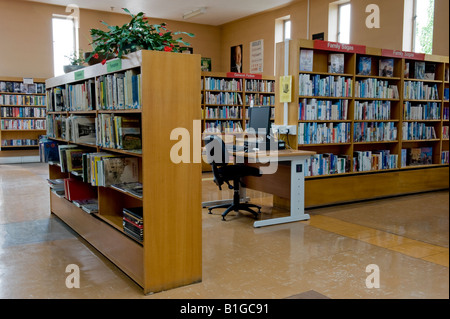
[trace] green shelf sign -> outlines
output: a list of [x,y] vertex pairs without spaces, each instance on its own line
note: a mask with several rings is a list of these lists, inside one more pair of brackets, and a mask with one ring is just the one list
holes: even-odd
[[85,76],[84,75],[84,70],[78,70],[80,71],[76,71],[74,74],[74,78],[76,81],[81,80],[83,80]]
[[118,71],[122,69],[122,60],[120,59],[113,59],[115,60],[108,61],[107,64],[107,72],[113,72]]

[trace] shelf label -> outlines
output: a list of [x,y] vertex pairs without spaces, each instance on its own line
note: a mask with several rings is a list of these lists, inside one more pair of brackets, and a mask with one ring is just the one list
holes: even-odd
[[388,57],[399,58],[403,58],[423,61],[425,58],[425,54],[421,53],[409,52],[397,50],[383,49],[382,50],[382,56]]
[[23,78],[23,83],[26,84],[34,84],[34,82],[33,78]]
[[227,72],[226,76],[228,77],[237,78],[254,79],[262,79],[262,74],[257,74],[245,73]]
[[343,52],[348,53],[352,53],[365,54],[366,52],[366,46],[363,45],[347,44],[335,42],[326,41],[318,40],[314,40],[314,49]]
[[107,72],[114,72],[118,71],[122,69],[122,60],[120,59],[113,59],[115,60],[108,61],[107,64]]
[[74,74],[74,77],[75,81],[82,80],[84,79],[84,70],[78,70],[80,71],[76,71]]

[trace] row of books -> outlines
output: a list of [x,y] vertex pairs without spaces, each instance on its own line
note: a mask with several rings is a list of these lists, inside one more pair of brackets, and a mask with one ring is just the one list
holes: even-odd
[[46,128],[46,120],[23,119],[2,119],[1,122],[1,129],[4,130],[45,130]]
[[394,169],[398,168],[398,154],[391,154],[389,150],[379,150],[375,151],[354,151],[353,162],[353,172],[359,172],[372,171],[388,169]]
[[26,83],[20,82],[4,81],[0,81],[0,92],[16,93],[29,94],[41,94],[45,93],[45,84],[43,83]]
[[320,123],[314,122],[312,123],[299,123],[298,130],[298,144],[316,144],[339,143],[350,143],[350,123]]
[[399,94],[397,85],[393,85],[386,81],[378,80],[380,79],[368,78],[370,79],[359,80],[355,82],[355,97],[370,98],[380,98],[397,99],[399,98]]
[[0,109],[0,113],[1,117],[45,117],[46,115],[46,110],[45,108],[25,107],[11,107],[7,106],[9,107],[1,107]]
[[436,65],[435,63],[420,61],[415,61],[413,62],[405,62],[405,78],[423,79],[428,80],[435,80]]
[[139,242],[143,242],[144,237],[143,226],[143,207],[127,207],[123,209],[123,231],[130,236]]
[[330,76],[322,77],[321,75],[301,74],[299,76],[299,96],[311,96],[334,97],[352,97],[352,79],[339,76]]
[[219,78],[205,77],[204,80],[205,90],[212,90],[233,91],[241,91],[243,90],[243,86],[242,79],[231,79]]
[[367,101],[363,102],[359,101],[354,101],[354,120],[387,120],[391,119],[391,101]]
[[262,80],[246,79],[245,82],[245,88],[247,92],[258,92],[271,93],[275,92],[275,81],[269,80]]
[[414,105],[410,102],[404,102],[404,119],[409,120],[437,120],[441,118],[441,103],[432,102],[428,102],[425,104],[418,104]]
[[443,110],[443,119],[445,120],[449,120],[450,115],[449,111],[449,107],[447,106],[448,107],[444,107]]
[[246,94],[245,96],[245,100],[247,105],[251,105],[258,106],[256,105],[263,106],[271,106],[275,104],[275,96],[273,95],[265,95],[257,93],[258,94]]
[[219,118],[226,119],[235,119],[242,118],[242,108],[238,106],[224,106],[220,107],[206,107],[204,110],[204,118],[207,119],[215,119]]
[[78,111],[95,110],[96,108],[95,87],[95,83],[94,79],[90,79],[82,83],[76,84],[69,84],[66,89],[67,95],[67,105],[65,110],[70,111]]
[[403,167],[419,165],[428,165],[433,163],[433,147],[417,147],[415,148],[401,149],[401,166]]
[[449,88],[444,88],[444,99],[445,101],[449,101]]
[[428,125],[424,123],[414,122],[404,122],[402,125],[402,134],[403,140],[420,140],[435,139],[437,138],[434,126]]
[[449,139],[449,126],[443,126],[442,129],[442,138],[445,139]]
[[239,132],[243,132],[242,126],[240,122],[238,121],[223,121],[217,120],[215,121],[211,121],[205,122],[205,126],[204,131],[206,133],[219,133],[223,132],[226,133]]
[[393,141],[397,140],[397,129],[394,122],[360,122],[354,124],[354,142],[374,142],[389,141]]
[[404,81],[404,99],[428,100],[439,100],[439,92],[436,84],[428,85],[423,82],[419,81]]
[[96,140],[96,144],[102,147],[129,150],[135,150],[137,151],[142,149],[141,122],[140,117],[118,115],[107,113],[100,113],[96,120],[97,131]]
[[4,94],[0,94],[0,105],[10,105],[23,106],[21,105],[30,106],[45,106],[46,104],[46,96],[42,95],[16,95]]
[[305,176],[317,176],[324,175],[339,174],[349,172],[350,167],[350,163],[348,155],[337,155],[330,153],[325,153],[323,154],[315,154],[310,157],[306,158],[305,163],[306,168],[305,171]]
[[212,104],[216,105],[220,104],[233,105],[242,105],[243,103],[242,97],[240,93],[230,92],[224,92],[216,93],[206,92],[205,96],[205,100],[204,103],[207,104]]
[[141,74],[135,69],[131,69],[122,73],[118,73],[103,75],[97,78],[95,86],[96,90],[97,105],[97,109],[103,110],[106,109],[110,110],[133,109],[140,109],[142,104]]
[[1,141],[1,145],[4,146],[33,146],[38,145],[38,140],[36,139],[5,139]]
[[299,105],[299,120],[347,120],[348,114],[348,100],[336,100],[332,101],[328,100],[306,99],[302,99]]

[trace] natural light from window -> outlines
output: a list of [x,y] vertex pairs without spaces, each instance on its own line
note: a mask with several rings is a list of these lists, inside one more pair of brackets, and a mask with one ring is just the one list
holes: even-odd
[[291,21],[289,20],[285,20],[284,23],[284,40],[290,39],[291,37]]
[[351,7],[350,3],[346,3],[346,4],[339,5],[338,20],[338,42],[347,44],[350,43],[350,29],[351,11]]
[[415,10],[416,14],[415,19],[414,42],[413,52],[432,54],[433,33],[434,13],[434,0],[415,0]]
[[72,55],[76,51],[75,30],[74,20],[64,17],[53,17],[52,21],[53,35],[53,46],[54,68],[54,75],[57,76],[64,74],[63,66],[70,64],[68,56]]

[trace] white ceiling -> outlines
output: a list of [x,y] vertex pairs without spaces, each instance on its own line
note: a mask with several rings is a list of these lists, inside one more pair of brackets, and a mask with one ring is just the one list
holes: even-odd
[[[95,0],[27,0],[31,1],[66,6],[70,4],[74,4],[81,8],[105,11],[112,11],[122,13],[121,8],[127,8],[133,13],[144,12],[150,17],[204,24],[217,26],[240,18],[281,6],[299,0]],[[206,7],[206,13],[186,20],[182,19],[182,15],[202,7]]]

